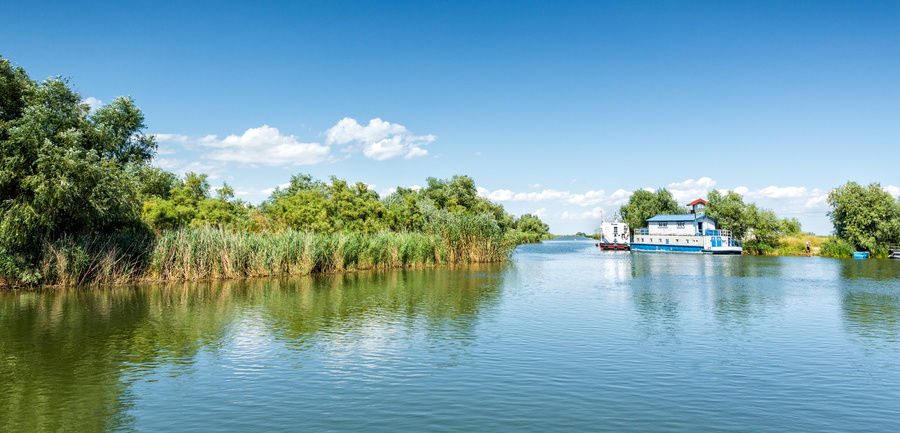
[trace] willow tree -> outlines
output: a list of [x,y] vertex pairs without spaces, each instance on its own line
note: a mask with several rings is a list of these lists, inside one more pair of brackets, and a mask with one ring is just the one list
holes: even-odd
[[31,80],[22,68],[14,66],[6,59],[0,58],[0,184],[0,278],[28,281],[38,280],[35,269],[40,256],[42,243],[68,234],[124,232],[140,230],[140,186],[132,168],[147,165],[157,148],[152,136],[141,134],[145,127],[143,115],[130,97],[122,97],[92,112],[64,78],[54,77],[39,83]]
[[640,228],[649,226],[646,220],[657,215],[665,215],[682,214],[686,213],[686,209],[678,204],[670,192],[667,189],[663,188],[655,192],[656,193],[644,190],[637,190],[632,193],[628,203],[622,206],[619,211],[624,221],[633,229]]

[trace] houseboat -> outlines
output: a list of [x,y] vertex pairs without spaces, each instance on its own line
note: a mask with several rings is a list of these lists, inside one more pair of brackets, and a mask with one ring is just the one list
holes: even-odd
[[729,230],[720,230],[716,228],[716,220],[703,213],[707,202],[699,199],[687,205],[691,207],[691,213],[682,215],[658,215],[646,220],[650,227],[635,230],[631,245],[631,250],[637,252],[669,252],[723,254],[742,254],[742,247],[740,241],[734,240]]
[[600,235],[601,239],[597,245],[603,250],[630,250],[630,231],[627,223],[620,221],[617,215],[612,222],[603,222],[601,225]]

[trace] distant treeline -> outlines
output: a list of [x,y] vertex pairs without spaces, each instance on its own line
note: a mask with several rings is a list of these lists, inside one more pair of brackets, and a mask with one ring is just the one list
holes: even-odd
[[536,215],[515,217],[498,205],[478,196],[473,179],[465,175],[446,179],[428,178],[425,189],[400,188],[383,199],[363,183],[352,184],[333,177],[326,183],[299,173],[258,207],[234,198],[234,190],[226,184],[213,192],[205,174],[189,173],[183,178],[149,164],[158,149],[152,135],[144,134],[144,117],[131,98],[123,97],[92,111],[64,78],[56,77],[36,83],[20,68],[0,56],[0,285],[85,284],[152,279],[185,279],[256,276],[468,262],[504,261],[518,243],[539,241],[549,228]]

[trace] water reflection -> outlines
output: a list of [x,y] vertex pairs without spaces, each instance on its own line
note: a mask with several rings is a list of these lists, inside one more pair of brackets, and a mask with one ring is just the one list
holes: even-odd
[[680,288],[661,283],[654,277],[644,277],[633,280],[632,284],[634,308],[640,318],[637,323],[638,328],[643,337],[661,345],[667,345],[679,342],[681,333],[681,297]]
[[710,312],[718,323],[728,328],[746,326],[756,319],[783,305],[786,284],[793,279],[787,275],[787,266],[780,257],[758,257],[663,254],[631,254],[631,286],[635,310],[642,319],[640,323],[644,334],[649,338],[668,343],[677,342],[682,332],[683,321],[698,320]]
[[0,425],[0,431],[94,431],[134,429],[134,418],[128,415],[135,399],[130,386],[162,371],[169,375],[190,375],[199,357],[210,356],[237,368],[257,368],[279,346],[299,354],[314,346],[334,355],[330,362],[340,362],[341,356],[373,356],[406,338],[438,351],[464,351],[474,340],[479,321],[490,315],[500,296],[502,277],[496,264],[461,268],[338,275],[290,279],[177,284],[95,290],[0,295]]
[[842,283],[840,291],[841,295],[842,316],[846,329],[866,344],[878,347],[886,345],[892,346],[900,340],[900,282],[900,260],[839,260],[839,272]]

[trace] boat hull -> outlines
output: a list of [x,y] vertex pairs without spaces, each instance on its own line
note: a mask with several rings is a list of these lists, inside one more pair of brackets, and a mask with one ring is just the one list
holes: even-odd
[[734,242],[727,238],[723,238],[719,236],[675,236],[653,235],[642,235],[634,238],[631,244],[631,250],[637,252],[655,252],[678,253],[707,254],[742,254],[742,248],[738,243]]
[[632,245],[632,251],[637,252],[660,252],[683,253],[701,254],[704,252],[702,246],[673,245],[655,244],[640,244],[636,243]]
[[627,244],[616,244],[600,243],[599,245],[601,249],[601,250],[618,251],[626,251],[630,249],[630,246]]

